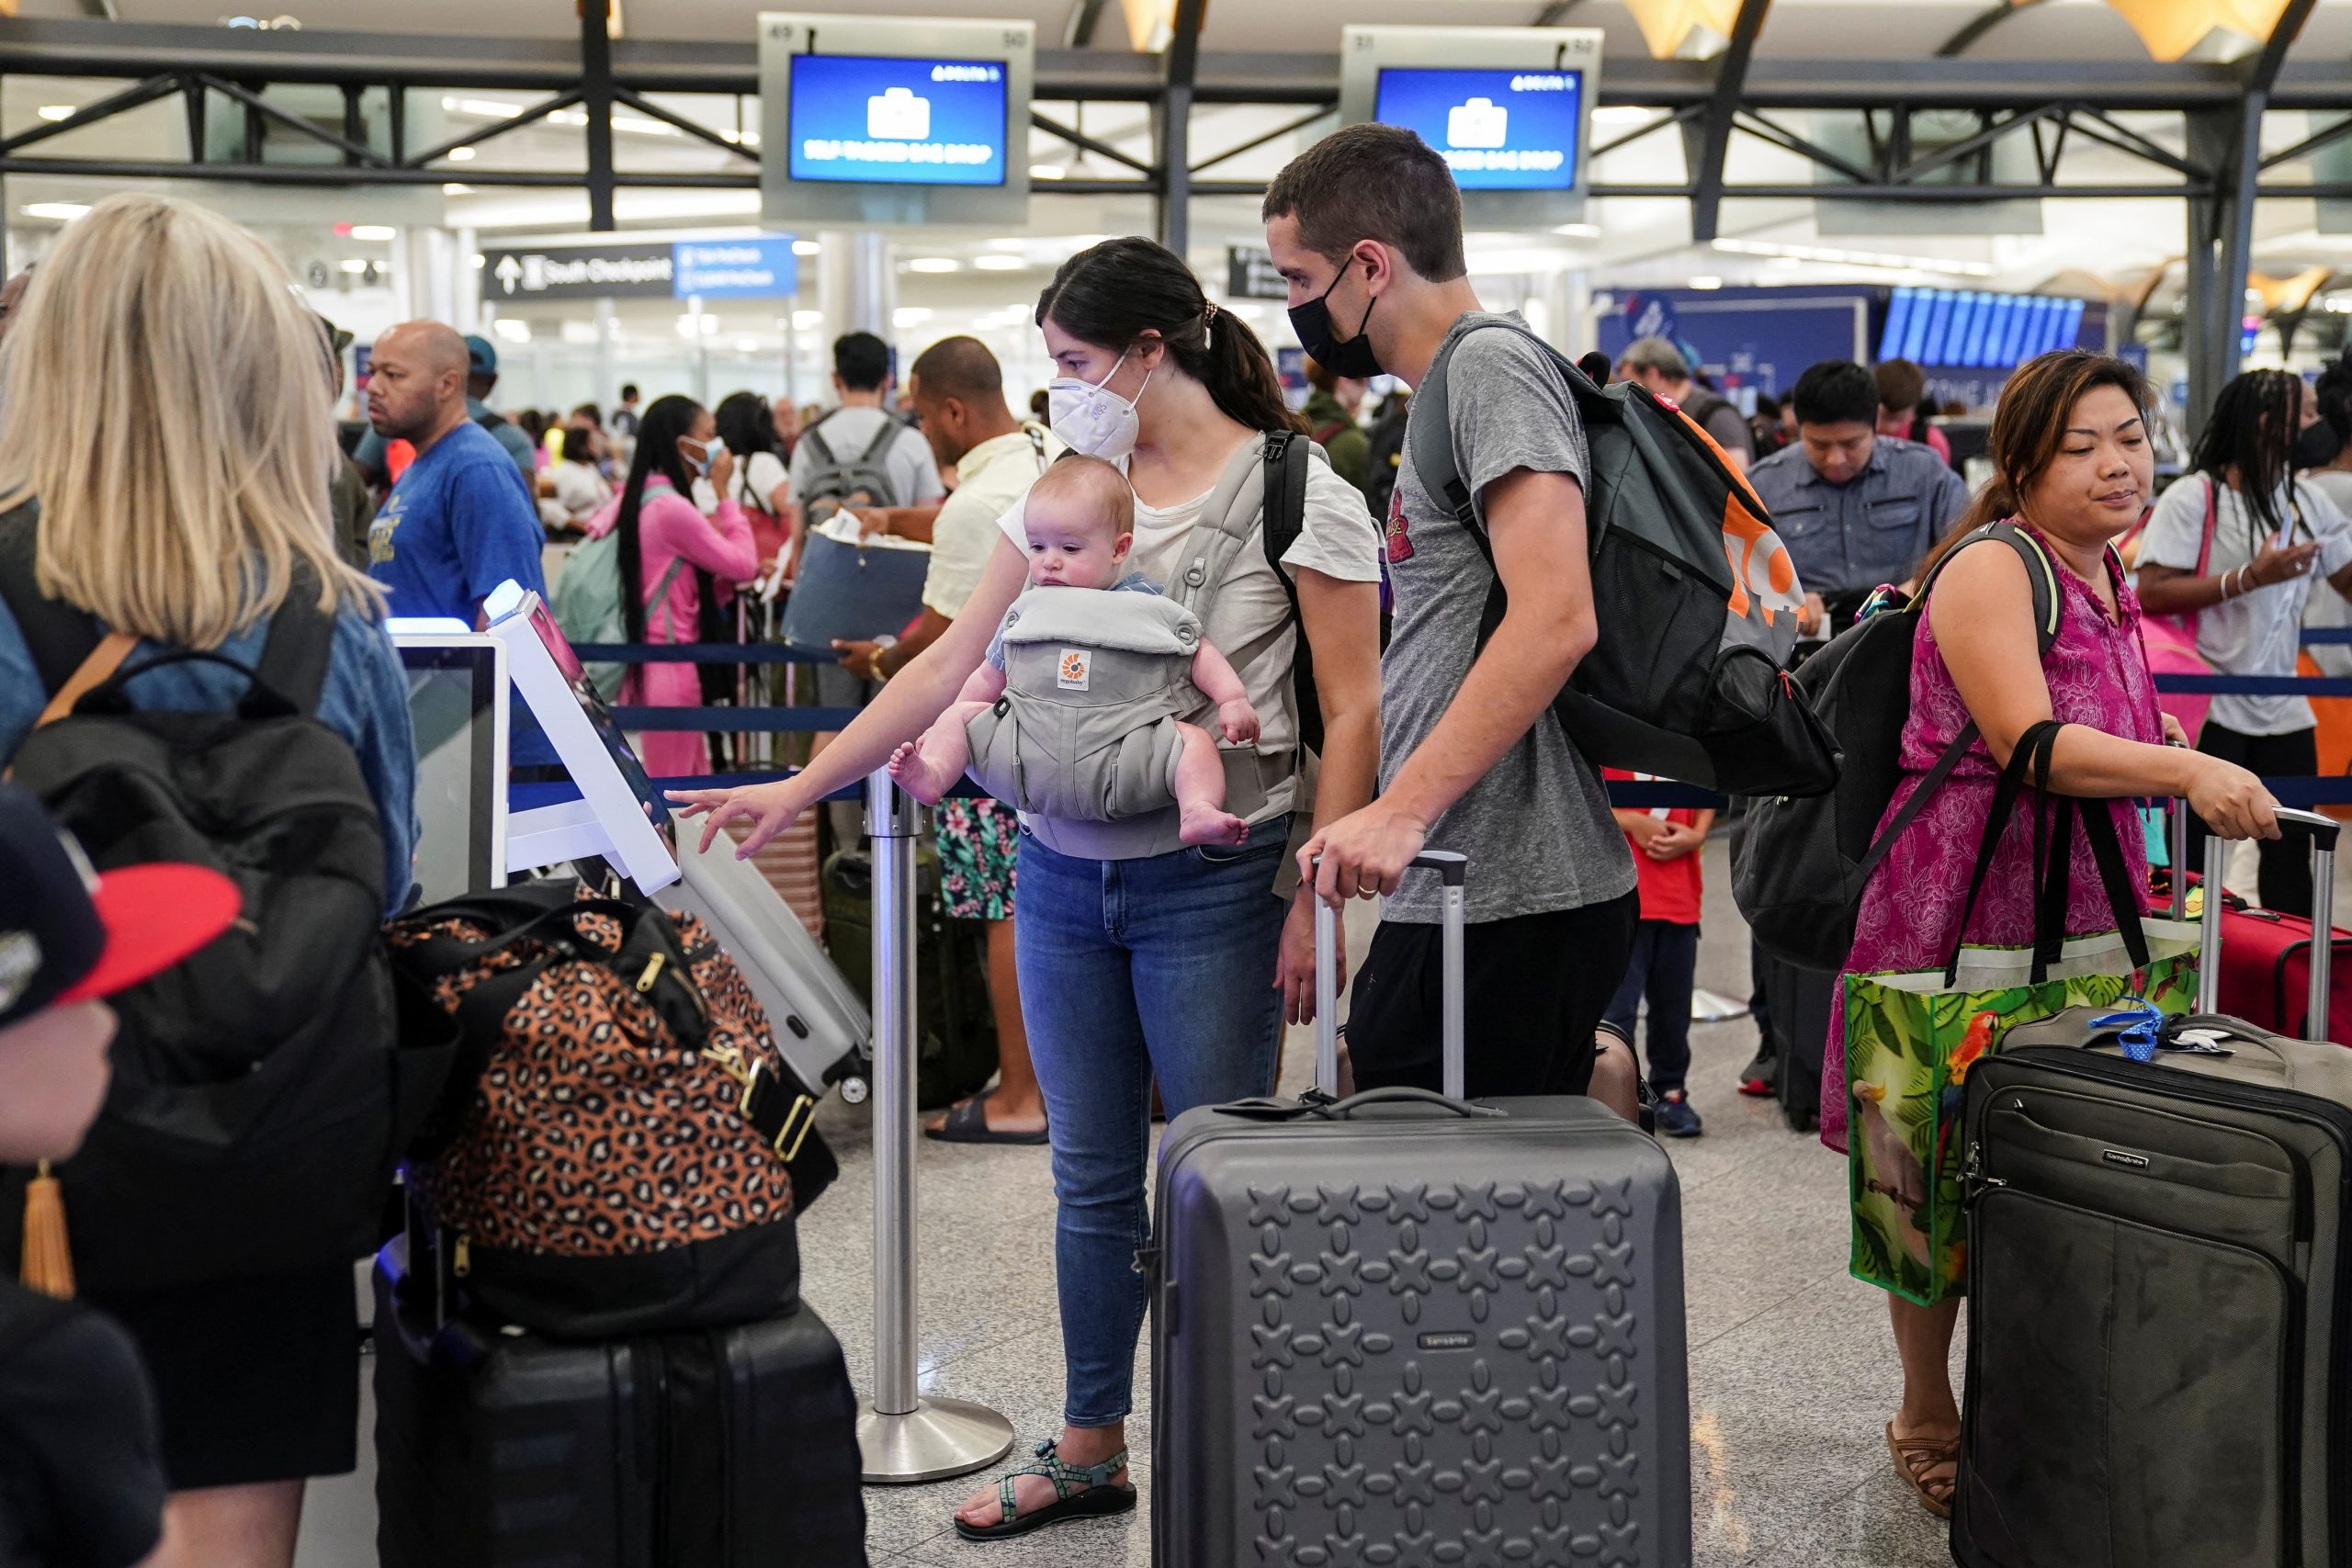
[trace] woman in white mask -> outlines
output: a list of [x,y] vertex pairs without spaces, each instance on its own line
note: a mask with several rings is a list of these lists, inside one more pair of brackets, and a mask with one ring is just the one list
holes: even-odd
[[[697,639],[705,573],[721,594],[757,575],[757,549],[748,520],[729,491],[735,457],[718,436],[714,414],[689,398],[672,394],[656,400],[643,413],[629,471],[622,491],[584,524],[590,538],[619,532],[618,565],[628,642],[692,643]],[[697,706],[704,701],[697,666],[681,663],[633,666],[621,691],[624,705]],[[702,733],[649,730],[637,739],[648,773],[655,776],[701,773],[708,770],[707,744]],[[707,518],[692,500],[695,480],[707,478],[719,499]]]
[[[1144,1188],[1154,1077],[1171,1118],[1194,1106],[1272,1092],[1283,1020],[1312,1014],[1312,903],[1293,883],[1288,847],[1372,798],[1377,764],[1379,537],[1356,491],[1310,451],[1303,518],[1278,567],[1269,558],[1258,501],[1264,432],[1299,432],[1265,351],[1245,323],[1210,303],[1182,260],[1148,239],[1100,243],[1066,263],[1041,299],[1036,318],[1060,375],[1049,389],[1053,431],[1074,450],[1124,463],[1136,499],[1131,565],[1200,614],[1208,637],[1230,656],[1263,723],[1257,745],[1227,751],[1227,807],[1252,825],[1240,849],[1180,847],[1173,814],[1090,825],[1025,819],[1019,864],[1018,971],[1034,1058],[1046,1100],[1058,1201],[1055,1242],[1066,1366],[1065,1427],[1041,1455],[973,1496],[956,1515],[960,1533],[980,1540],[1132,1509],[1124,1431],[1146,1282],[1131,1265],[1149,1232]],[[806,772],[775,785],[679,795],[713,827],[737,817],[754,820],[747,853],[816,800],[873,770],[948,706],[1025,581],[1027,547],[1017,506],[966,610]],[[1319,772],[1306,771],[1294,662],[1309,650],[1323,733]]]

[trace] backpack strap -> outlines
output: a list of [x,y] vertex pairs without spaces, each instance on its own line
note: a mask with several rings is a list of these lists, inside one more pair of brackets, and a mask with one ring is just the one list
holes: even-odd
[[1293,622],[1298,626],[1293,666],[1293,688],[1302,744],[1307,750],[1320,752],[1323,736],[1318,696],[1314,679],[1311,647],[1304,626],[1295,582],[1283,558],[1303,535],[1306,497],[1311,457],[1306,441],[1287,431],[1269,434],[1263,450],[1262,546],[1267,560],[1288,600]]
[[[1260,524],[1266,500],[1267,466],[1261,461],[1267,438],[1260,434],[1238,449],[1204,505],[1199,520],[1188,536],[1188,558],[1181,561],[1168,594],[1194,614],[1206,626],[1213,603],[1235,555]],[[1226,654],[1238,665],[1238,650],[1225,649]]]
[[819,461],[829,468],[838,467],[838,459],[830,446],[820,434],[822,423],[832,416],[829,413],[801,433],[799,439],[814,446]]
[[0,599],[5,601],[31,655],[44,692],[55,693],[62,689],[99,646],[102,635],[96,617],[64,602],[44,596],[38,584],[35,566],[38,511],[28,506],[0,521]]
[[1536,346],[1565,379],[1572,399],[1579,389],[1597,390],[1585,372],[1523,323],[1504,317],[1470,326],[1442,349],[1412,396],[1407,438],[1416,472],[1425,489],[1463,525],[1491,565],[1492,556],[1475,500],[1460,472],[1452,442],[1448,385],[1451,357],[1474,333],[1486,330],[1508,330]]
[[910,428],[885,412],[881,425],[859,459],[862,466],[877,467],[884,461],[889,447],[897,441],[900,432]]
[[286,595],[271,616],[268,633],[253,673],[256,682],[277,694],[303,716],[315,716],[332,654],[335,623],[334,613],[320,610],[315,601],[321,588],[319,578],[305,563],[295,563]]

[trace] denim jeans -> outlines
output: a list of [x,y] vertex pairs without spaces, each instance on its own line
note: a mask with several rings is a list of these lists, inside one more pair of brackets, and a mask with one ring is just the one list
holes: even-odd
[[1685,1089],[1690,1055],[1689,1035],[1700,927],[1694,924],[1644,919],[1639,922],[1626,975],[1603,1017],[1623,1030],[1631,1041],[1640,1003],[1648,1000],[1645,1048],[1648,1084],[1658,1093]]
[[1272,986],[1285,905],[1272,890],[1290,827],[1286,816],[1258,825],[1243,848],[1191,848],[1144,859],[1098,861],[1066,856],[1023,834],[1015,938],[1023,1011],[1048,1113],[1057,1201],[1055,1256],[1066,1365],[1065,1420],[1075,1427],[1112,1426],[1130,1412],[1134,1355],[1147,1303],[1146,1282],[1134,1265],[1148,1236],[1146,1178],[1154,1077],[1170,1120],[1195,1106],[1272,1093],[1279,1058],[1281,995]]

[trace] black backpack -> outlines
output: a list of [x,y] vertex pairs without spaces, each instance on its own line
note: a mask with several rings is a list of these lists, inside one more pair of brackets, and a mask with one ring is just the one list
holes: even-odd
[[[1836,785],[1838,761],[1831,738],[1795,691],[1782,662],[1793,647],[1798,600],[1794,571],[1758,495],[1690,416],[1628,380],[1603,386],[1517,321],[1498,318],[1464,332],[1437,357],[1415,394],[1408,443],[1419,482],[1452,513],[1493,567],[1486,529],[1453,453],[1447,385],[1451,356],[1476,331],[1510,331],[1538,347],[1561,376],[1584,423],[1591,457],[1585,498],[1592,591],[1599,615],[1599,639],[1552,703],[1555,719],[1584,761],[1742,795],[1817,795]],[[1498,573],[1487,595],[1476,645],[1482,649],[1505,614],[1507,595]]]
[[[379,814],[350,745],[314,716],[334,643],[334,617],[316,609],[317,580],[300,567],[252,669],[210,652],[175,651],[126,662],[21,743],[11,762],[15,781],[33,790],[100,871],[162,861],[204,864],[238,884],[243,912],[229,931],[193,957],[112,999],[119,1022],[107,1100],[77,1155],[59,1166],[77,1280],[88,1289],[124,1291],[254,1277],[352,1261],[372,1251],[403,1124],[413,1127],[439,1086],[450,1053],[397,1050],[390,972],[379,929],[385,906],[384,841]],[[49,693],[61,689],[102,646],[93,618],[37,591],[30,509],[0,521],[0,586]],[[230,712],[137,710],[125,686],[140,671],[193,660],[222,663],[246,675],[247,694]],[[16,1225],[23,1203],[0,1200],[0,1228]]]
[[1302,748],[1319,754],[1324,734],[1309,640],[1300,615],[1296,587],[1282,558],[1303,534],[1306,494],[1310,460],[1307,440],[1291,432],[1269,433],[1264,449],[1263,550],[1286,595],[1297,630],[1293,665],[1293,686]]
[[1871,873],[1979,738],[1973,719],[1953,738],[1883,833],[1878,827],[1901,780],[1900,739],[1909,712],[1913,644],[1936,576],[1960,550],[1984,540],[2000,540],[2017,552],[2028,570],[2040,654],[2046,658],[2056,638],[2063,606],[2054,567],[2040,542],[2009,523],[1995,523],[1975,530],[1945,553],[1907,604],[1869,615],[1833,639],[1796,672],[1795,682],[1837,740],[1844,759],[1835,791],[1805,798],[1781,796],[1753,801],[1733,856],[1733,896],[1760,947],[1775,959],[1818,971],[1841,970],[1853,942],[1858,905]]

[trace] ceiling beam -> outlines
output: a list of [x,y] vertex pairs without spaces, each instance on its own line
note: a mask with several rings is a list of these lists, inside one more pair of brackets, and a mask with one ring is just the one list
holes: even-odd
[[1770,9],[1770,0],[1741,0],[1725,50],[1715,61],[1716,74],[1704,114],[1695,130],[1686,130],[1694,183],[1690,227],[1695,243],[1709,243],[1717,236],[1728,148],[1756,45]]

